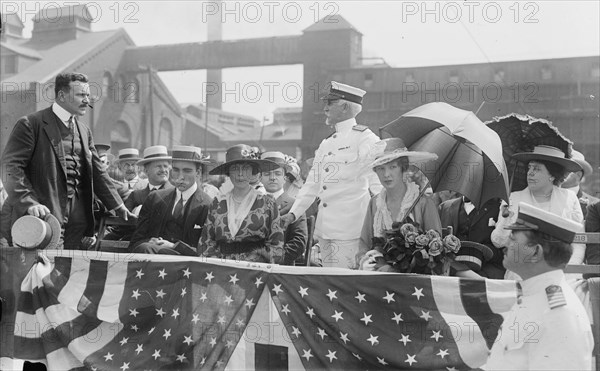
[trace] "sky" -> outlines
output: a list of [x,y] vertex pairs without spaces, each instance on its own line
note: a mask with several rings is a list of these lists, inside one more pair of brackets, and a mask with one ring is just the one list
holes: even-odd
[[[207,21],[220,6],[223,40],[294,35],[300,35],[303,30],[319,19],[332,14],[340,14],[363,34],[363,52],[365,56],[381,58],[392,67],[425,66],[600,55],[600,1],[336,1],[309,1],[228,1],[221,3],[210,1],[146,1],[42,2],[2,1],[2,12],[16,8],[27,25],[26,34],[32,27],[31,19],[36,11],[67,4],[88,4],[94,31],[124,28],[138,46],[195,42],[207,41]],[[223,103],[223,109],[251,115],[257,118],[268,117],[276,107],[301,106],[302,98],[276,87],[269,95],[269,84],[302,86],[302,65],[225,69],[223,73],[223,88],[240,93],[228,95]],[[203,102],[202,85],[205,81],[205,70],[160,73],[161,77],[178,101],[184,103]]]

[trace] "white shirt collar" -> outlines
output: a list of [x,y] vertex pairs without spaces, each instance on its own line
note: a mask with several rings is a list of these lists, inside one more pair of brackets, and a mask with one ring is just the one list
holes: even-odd
[[341,133],[348,132],[353,126],[357,125],[356,119],[355,118],[351,118],[337,123],[335,125],[336,132]]
[[564,188],[576,194],[577,195],[579,193],[580,187],[579,185],[574,186],[576,187]]
[[189,199],[196,191],[198,187],[196,182],[194,182],[194,184],[189,188],[186,191],[182,192],[178,189],[176,189],[177,197],[176,195],[175,203],[177,203],[182,196],[185,204]]
[[275,199],[277,200],[284,192],[283,188],[278,191],[273,193],[267,193],[269,194]]
[[153,185],[149,183],[148,182],[148,186],[151,191],[153,190],[157,190],[159,189],[164,185],[160,184],[162,185]]
[[522,287],[523,291],[523,295],[533,295],[538,294],[544,290],[547,287],[551,285],[560,285],[565,278],[564,272],[560,269],[556,269],[530,278],[521,282]]
[[140,181],[139,176],[135,175],[137,176],[131,180],[125,180],[126,183],[132,187],[134,186]]
[[65,109],[55,102],[52,105],[52,110],[55,115],[68,127],[68,122],[72,115],[72,114],[65,110]]

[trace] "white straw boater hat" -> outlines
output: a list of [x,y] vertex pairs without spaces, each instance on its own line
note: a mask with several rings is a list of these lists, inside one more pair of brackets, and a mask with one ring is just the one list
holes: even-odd
[[547,145],[536,145],[532,152],[526,152],[516,153],[511,156],[519,161],[526,162],[534,160],[543,160],[555,163],[564,167],[566,171],[571,172],[581,171],[582,169],[579,164],[571,159],[567,158],[565,153],[558,148]]
[[166,146],[160,145],[152,146],[145,148],[143,154],[143,158],[136,163],[139,165],[143,165],[149,162],[161,160],[166,160],[171,161],[172,157],[168,153]]
[[118,155],[116,162],[127,161],[133,160],[137,161],[141,159],[139,156],[139,150],[135,148],[127,148],[119,150]]
[[31,249],[62,249],[62,245],[60,244],[61,226],[57,218],[51,214],[47,214],[43,220],[39,218],[31,215],[26,215],[21,217],[15,221],[11,229],[11,233],[14,245],[24,248]]
[[185,146],[179,145],[177,146],[173,146],[171,151],[172,155],[171,161],[187,161],[196,163],[200,163],[208,166],[211,162],[207,157],[202,155],[201,148],[193,146]]
[[374,168],[401,157],[407,157],[410,165],[436,160],[438,157],[436,154],[428,152],[409,151],[402,140],[399,138],[387,138],[373,144],[371,151],[374,160],[369,167]]

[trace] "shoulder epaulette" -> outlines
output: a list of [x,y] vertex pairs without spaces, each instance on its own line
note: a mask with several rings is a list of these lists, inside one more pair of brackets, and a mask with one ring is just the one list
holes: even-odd
[[326,137],[325,139],[329,139],[330,138],[335,134],[337,133],[335,131],[333,132]]
[[358,124],[360,125],[356,125],[352,127],[352,129],[358,131],[363,132],[368,129],[369,129],[368,126],[362,125]]
[[564,306],[567,304],[561,287],[557,285],[552,285],[545,288],[549,307],[553,309]]

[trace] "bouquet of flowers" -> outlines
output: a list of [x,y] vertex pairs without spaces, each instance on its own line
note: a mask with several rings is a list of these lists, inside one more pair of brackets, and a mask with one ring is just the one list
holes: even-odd
[[393,228],[385,232],[385,237],[374,237],[373,242],[374,250],[379,252],[376,262],[375,269],[381,271],[387,271],[403,273],[414,273],[449,276],[450,266],[461,246],[460,240],[452,234],[442,237],[437,231],[433,230],[422,232],[414,225],[410,223],[394,223]]

